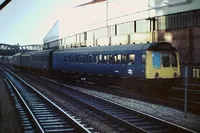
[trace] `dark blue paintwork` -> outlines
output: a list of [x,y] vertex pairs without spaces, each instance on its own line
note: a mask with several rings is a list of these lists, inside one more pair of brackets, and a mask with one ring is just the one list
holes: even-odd
[[[124,77],[130,76],[135,77],[145,78],[145,68],[144,64],[141,63],[142,58],[142,53],[144,53],[148,49],[150,45],[154,45],[154,43],[149,43],[145,44],[134,44],[113,46],[95,47],[76,48],[60,50],[57,50],[53,52],[53,56],[52,69],[58,71],[76,72],[79,73],[89,73],[97,75],[117,76]],[[77,55],[75,54],[88,55],[96,55],[100,54],[104,55],[104,54],[108,55],[123,54],[135,54],[135,63],[131,65],[125,64],[110,64],[94,63],[96,62],[90,63],[71,63],[65,62],[65,57],[68,55]]]
[[53,51],[51,50],[45,50],[41,51],[37,51],[32,53],[31,56],[31,65],[33,69],[45,70],[47,71],[49,70],[49,66],[52,64],[48,64],[51,62],[49,62],[50,60],[50,53]]

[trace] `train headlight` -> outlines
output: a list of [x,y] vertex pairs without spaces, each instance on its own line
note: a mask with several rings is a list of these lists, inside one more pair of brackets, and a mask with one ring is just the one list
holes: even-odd
[[174,72],[174,78],[177,78],[178,76],[176,72]]
[[160,78],[159,77],[159,73],[156,73],[155,76],[156,79]]

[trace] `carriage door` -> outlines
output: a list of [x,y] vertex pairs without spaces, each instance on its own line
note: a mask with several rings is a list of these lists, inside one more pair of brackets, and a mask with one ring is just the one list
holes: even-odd
[[131,53],[127,55],[128,59],[127,57],[127,72],[128,76],[135,76],[136,75],[136,71],[134,65],[135,67],[135,54],[133,53]]
[[146,61],[147,63],[146,59],[147,61],[146,55],[146,51],[142,51],[141,56],[141,71],[140,69],[142,77],[145,78],[146,76],[146,68],[145,70],[146,66]]

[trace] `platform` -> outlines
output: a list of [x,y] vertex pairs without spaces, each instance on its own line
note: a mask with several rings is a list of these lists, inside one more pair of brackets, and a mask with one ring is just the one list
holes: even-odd
[[20,118],[16,109],[15,108],[8,90],[4,82],[1,73],[0,75],[0,133],[22,133],[23,131],[23,129],[20,123]]

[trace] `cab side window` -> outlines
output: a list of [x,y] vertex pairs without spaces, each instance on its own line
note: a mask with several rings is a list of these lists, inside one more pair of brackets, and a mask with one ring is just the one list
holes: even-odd
[[146,54],[143,53],[142,56],[142,62],[140,63],[145,64],[146,62]]
[[171,53],[170,58],[171,56],[171,63],[172,67],[177,67],[178,66],[176,53]]

